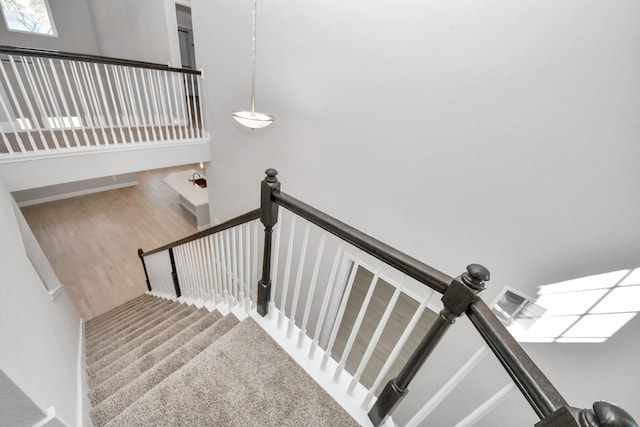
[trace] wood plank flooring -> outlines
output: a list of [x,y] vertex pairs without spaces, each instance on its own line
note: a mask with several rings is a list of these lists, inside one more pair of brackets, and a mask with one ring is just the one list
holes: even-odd
[[176,193],[161,180],[174,170],[193,169],[192,165],[141,172],[137,173],[139,185],[21,208],[22,212],[80,315],[87,321],[145,292],[146,288],[144,274],[137,252],[138,248],[148,250],[197,232],[195,217],[181,207]]

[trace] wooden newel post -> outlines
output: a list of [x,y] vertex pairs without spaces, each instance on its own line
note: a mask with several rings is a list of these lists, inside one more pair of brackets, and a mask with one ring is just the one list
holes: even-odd
[[262,276],[258,283],[257,304],[257,312],[264,317],[268,312],[268,305],[270,300],[271,284],[271,262],[273,226],[276,224],[278,215],[278,205],[272,201],[272,193],[280,191],[280,184],[277,179],[277,170],[268,168],[265,172],[267,176],[261,183],[261,221],[265,227],[265,234]]
[[593,409],[580,409],[563,406],[552,414],[534,425],[536,427],[634,427],[638,427],[638,423],[634,420],[628,412],[613,403],[605,401],[598,401],[593,404]]
[[490,279],[490,272],[484,267],[477,264],[467,265],[467,271],[452,281],[443,295],[442,300],[444,307],[440,312],[438,317],[397,377],[390,380],[381,393],[368,415],[374,426],[378,426],[385,422],[388,417],[408,392],[408,385],[417,373],[452,324],[454,324],[456,319],[464,314],[468,308],[476,299],[478,294],[484,289],[484,283]]
[[170,259],[172,280],[174,285],[174,290],[176,295],[176,299],[181,297],[181,291],[178,278],[177,271],[175,263],[175,259],[174,255],[173,248],[169,248],[169,255]]
[[144,253],[143,251],[140,247],[137,252],[142,264],[145,275],[146,282],[147,288],[149,292],[152,290],[149,279],[148,273],[146,267],[146,266],[143,255]]

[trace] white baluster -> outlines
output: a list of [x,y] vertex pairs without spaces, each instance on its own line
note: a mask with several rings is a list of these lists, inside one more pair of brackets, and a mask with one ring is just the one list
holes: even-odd
[[[157,142],[157,136],[155,128],[155,124],[153,119],[153,115],[149,100],[149,98],[144,70],[140,69],[140,79],[144,96],[145,103],[147,108],[148,119],[151,129],[152,138],[154,142]],[[134,69],[134,80],[136,74]],[[136,84],[137,86],[137,79]]]
[[184,139],[183,134],[183,126],[181,120],[180,114],[184,111],[184,106],[181,102],[176,87],[176,81],[180,76],[176,73],[172,73],[171,78],[173,89],[173,96],[175,101],[176,109],[176,114],[178,122],[178,126],[179,134],[180,139]]
[[421,317],[430,299],[434,294],[433,290],[429,295],[423,299],[401,336],[388,357],[370,389],[361,406],[363,409],[368,410],[368,406],[374,396],[375,392],[395,362]]
[[[279,255],[280,251],[280,239],[282,224],[283,213],[284,209],[278,209],[278,218],[273,231],[276,234],[272,248],[272,269],[271,300],[269,303],[269,308],[268,313],[269,319],[272,319],[275,308],[276,292],[278,280]],[[257,234],[255,233],[255,245],[257,245]],[[257,276],[253,285],[257,284]],[[257,253],[255,257],[257,262]]]
[[[40,138],[41,142],[46,152],[50,149],[43,134],[42,130],[39,124],[40,121],[33,108],[32,104],[17,68],[15,61],[12,56],[8,56],[11,64],[24,100],[31,116],[31,124],[36,130]],[[29,76],[28,67],[25,60],[23,58],[22,61],[23,67],[25,71],[25,77],[33,92],[33,90]],[[35,97],[36,103],[38,108],[41,109],[38,101],[37,92],[36,90]],[[28,127],[28,124],[25,119],[24,127]]]
[[35,63],[34,66],[37,65],[41,75],[41,79],[46,90],[45,99],[48,94],[50,106],[55,114],[55,119],[57,119],[62,138],[66,148],[70,148],[69,140],[65,131],[64,130],[64,125],[63,118],[57,98],[54,93],[53,86],[50,79],[42,58],[34,58]]
[[[22,56],[21,61],[26,74],[26,77],[40,113],[41,128],[49,129],[51,136],[55,148],[59,150],[60,146],[57,137],[52,127],[49,122],[48,118],[54,115],[53,112],[49,113],[50,109],[49,101],[46,97],[46,91],[37,70],[37,59],[34,58],[31,65],[29,65],[29,59]],[[43,140],[43,144],[47,144],[47,142]]]
[[217,254],[215,250],[214,239],[214,235],[209,235],[207,238],[210,254],[210,263],[212,271],[212,276],[214,291],[214,303],[217,304],[219,303],[221,294],[222,294],[221,289],[220,279],[218,273],[218,263]]
[[[146,142],[150,142],[150,138],[145,118],[145,113],[142,102],[142,98],[140,95],[140,89],[137,81],[136,70],[133,68],[126,67],[125,69],[127,73],[127,77],[130,88],[130,95],[137,99],[136,110],[136,117],[141,124],[144,131]],[[129,72],[131,72],[133,79],[129,79]],[[133,84],[134,88],[131,88],[131,84]],[[135,89],[135,92],[132,90]]]
[[[81,125],[80,129],[84,139],[85,145],[90,147],[89,138],[86,132],[86,126],[82,122],[82,113],[79,108],[76,99],[73,88],[71,84],[67,70],[67,61],[60,61],[60,65],[62,69],[65,80],[66,85],[69,92],[73,107],[76,115]],[[78,142],[78,147],[82,146],[82,144]]]
[[298,348],[302,347],[304,337],[306,334],[307,325],[310,313],[311,303],[313,299],[317,282],[322,255],[323,255],[327,232],[323,231],[318,248],[314,264],[314,267],[312,275],[311,282],[307,296],[302,324],[299,332],[298,341]]
[[198,107],[200,115],[200,132],[201,138],[204,138],[205,134],[204,124],[203,103],[203,99],[201,95],[201,85],[202,79],[201,75],[196,77],[197,79]]
[[404,276],[401,282],[396,288],[377,326],[364,354],[348,388],[347,393],[348,395],[352,395],[354,390],[360,379],[362,374],[372,355],[386,325],[391,315],[397,301],[403,289],[406,276]]
[[318,345],[320,334],[324,324],[328,309],[329,300],[335,286],[337,273],[343,253],[345,244],[344,241],[340,241],[338,248],[337,248],[329,278],[325,287],[325,291],[321,307],[312,342],[309,351],[309,358],[313,359],[315,350]]
[[[258,254],[258,237],[259,227],[258,225],[260,221],[256,220],[253,224],[253,268],[252,275],[253,279],[251,283],[251,293],[253,297],[257,299],[257,286],[259,274],[258,271],[258,261],[259,263]],[[273,302],[273,293],[271,299]]]
[[[245,304],[245,289],[244,282],[243,245],[243,239],[242,226],[238,226],[234,228],[236,228],[238,233],[238,240],[237,265],[237,270],[240,299],[241,309]],[[235,243],[235,234],[234,237],[234,245]],[[235,253],[235,246],[234,251]]]
[[190,74],[183,74],[183,79],[185,88],[186,102],[186,107],[188,116],[187,117],[187,124],[188,134],[190,139],[195,139],[194,131],[193,126],[193,118],[191,106],[191,96],[189,93],[189,82]]
[[[107,82],[107,86],[110,94],[110,99],[114,109],[114,114],[117,125],[118,126],[122,144],[126,144],[126,140],[123,128],[124,127],[121,114],[118,108],[118,104],[121,98],[117,98],[114,94],[113,86],[111,81],[110,70],[105,63],[104,69]],[[115,72],[112,64],[110,68],[115,80]],[[122,107],[121,103],[119,107]]]
[[251,227],[249,222],[246,225],[244,248],[245,246],[245,255],[244,262],[245,272],[244,276],[245,280],[245,295],[246,299],[245,304],[245,312],[249,312],[251,309],[252,301],[255,299],[251,291],[251,279],[250,272],[251,262],[250,251],[251,245],[250,235]]
[[82,109],[85,117],[85,121],[91,130],[93,138],[94,144],[89,144],[89,139],[86,140],[88,145],[100,145],[98,136],[96,132],[96,125],[93,120],[94,120],[91,114],[91,110],[89,106],[86,95],[86,90],[84,89],[82,81],[80,77],[81,73],[78,70],[78,65],[74,62],[70,62],[71,67],[70,67],[73,79],[75,84]]
[[158,132],[160,141],[164,140],[162,130],[160,126],[159,120],[158,99],[156,92],[152,71],[153,70],[147,69],[142,71],[146,81],[148,82],[148,86],[150,97],[150,102],[151,108],[150,112],[152,119],[152,123],[154,130],[157,124],[159,127]]
[[283,292],[282,290],[280,309],[278,320],[278,328],[281,329],[283,320],[286,315],[286,306],[288,289],[290,274],[292,258],[293,254],[292,253],[294,239],[296,219],[296,215],[292,215],[291,220],[290,227],[289,240],[287,250],[287,256],[285,266],[285,273],[283,279]]
[[[7,118],[17,142],[19,146],[20,152],[23,153],[26,151],[14,123],[14,120],[11,120],[11,116],[3,96],[0,96],[0,105],[5,117]],[[14,151],[10,142],[5,134],[4,130],[0,126],[0,132],[2,135],[4,143],[8,151],[8,155],[14,154]],[[5,80],[5,84],[7,83]],[[0,61],[1,64],[1,58]]]
[[[23,113],[20,105],[13,89],[13,85],[11,85],[2,61],[0,61],[0,69],[2,73],[5,84],[10,94],[12,100],[17,110],[19,116],[23,121],[29,142],[33,151],[38,151],[37,147],[26,122],[26,118]],[[24,146],[19,139],[19,135],[17,138],[20,142],[19,143],[21,149],[23,153],[27,151]],[[9,56],[10,60],[12,63],[12,68],[15,74],[16,70],[11,58],[13,57]],[[16,75],[17,81],[20,77]],[[15,135],[18,135],[17,130]]]
[[303,240],[302,248],[300,254],[300,258],[298,262],[298,269],[296,279],[294,283],[294,290],[291,313],[287,330],[287,337],[290,339],[295,325],[295,320],[299,298],[300,290],[302,283],[302,275],[307,252],[310,228],[310,223],[307,221],[306,223]]
[[100,103],[98,99],[97,92],[90,67],[87,63],[81,62],[79,65],[86,83],[88,98],[90,100],[94,115],[94,122],[98,124],[105,145],[109,146],[109,140],[105,128],[104,115],[101,109]]
[[226,237],[225,241],[227,260],[227,273],[229,278],[229,282],[231,294],[233,298],[233,305],[237,304],[238,298],[238,294],[236,285],[235,280],[234,261],[234,257],[232,257],[231,248],[231,230],[229,229],[224,232]]
[[173,118],[173,108],[172,104],[173,104],[171,97],[171,92],[168,81],[170,73],[168,72],[163,72],[162,74],[164,77],[164,88],[166,91],[166,101],[169,115],[168,122],[168,126],[171,126],[172,131],[173,141],[177,139],[176,129],[175,122]]
[[344,293],[341,300],[341,303],[332,328],[327,348],[321,363],[321,369],[324,370],[329,359],[338,333],[350,294],[355,279],[356,273],[359,267],[362,254],[360,252],[356,261],[353,263]]
[[200,100],[196,98],[195,81],[195,75],[191,74],[190,73],[189,77],[191,84],[191,92],[192,114],[192,127],[194,130],[194,136],[197,138],[201,138],[200,131],[199,133],[200,128],[197,124],[198,119],[199,115],[197,111],[198,105],[197,107],[197,103]]
[[[57,90],[59,98],[62,104],[64,112],[69,121],[69,126],[71,130],[74,140],[76,147],[80,147],[80,144],[75,126],[73,125],[72,116],[66,100],[66,97],[59,79],[58,72],[55,67],[53,59],[49,58],[48,62],[50,67]],[[60,116],[61,125],[61,129],[64,129],[64,125],[62,118]],[[59,61],[62,67],[62,61]],[[67,140],[66,142],[68,146],[69,145]],[[65,138],[66,141],[66,135]]]
[[355,341],[363,320],[376,287],[379,277],[382,264],[380,263],[375,273],[365,297],[365,299],[360,309],[354,325],[352,329],[344,350],[339,364],[336,368],[333,381],[338,382],[341,373],[345,366],[353,345]]
[[[121,66],[114,66],[114,70],[116,78],[118,90],[122,98],[123,107],[126,114],[126,119],[125,123],[127,123],[132,144],[133,143],[140,143],[144,141],[139,127],[136,115],[135,103],[133,101],[131,97],[132,96],[127,79],[126,68]],[[134,137],[132,128],[135,128],[137,136],[137,141]]]
[[[110,130],[114,146],[118,144],[117,138],[114,129],[114,122],[111,115],[110,108],[107,97],[105,93],[103,81],[98,64],[94,62],[94,67],[96,79],[98,83],[98,87],[100,91],[100,97],[102,101],[104,108],[107,120],[107,124]],[[108,72],[104,66],[105,73],[108,79]],[[111,94],[111,98],[114,102],[115,106],[115,100],[113,100],[113,94]]]

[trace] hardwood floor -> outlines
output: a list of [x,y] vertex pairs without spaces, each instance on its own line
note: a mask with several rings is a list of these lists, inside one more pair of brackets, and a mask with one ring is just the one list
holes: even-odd
[[139,185],[21,208],[22,212],[80,315],[88,320],[136,297],[146,291],[144,274],[136,249],[148,250],[196,232],[196,221],[194,216],[180,206],[177,194],[161,180],[170,172],[176,170],[193,169],[193,164],[177,167],[141,172],[137,174]]

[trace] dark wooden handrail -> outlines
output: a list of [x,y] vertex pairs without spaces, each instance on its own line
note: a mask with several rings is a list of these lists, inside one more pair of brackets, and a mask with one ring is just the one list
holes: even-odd
[[166,65],[155,63],[94,55],[89,54],[65,52],[43,49],[8,46],[0,45],[0,54],[42,57],[49,58],[87,62],[127,66],[132,67],[152,69],[179,73],[188,74],[201,75],[201,71],[170,67]]
[[273,201],[362,250],[440,293],[444,293],[451,282],[453,278],[414,258],[386,244],[303,202],[283,192],[273,192],[272,197]]
[[467,311],[467,316],[506,370],[536,413],[542,420],[550,416],[560,408],[570,406],[551,382],[537,366],[511,334],[503,325],[483,300],[479,299],[472,303]]
[[170,243],[142,254],[143,257],[169,249],[201,238],[248,222],[260,218],[260,210],[259,208],[241,215],[215,226]]

